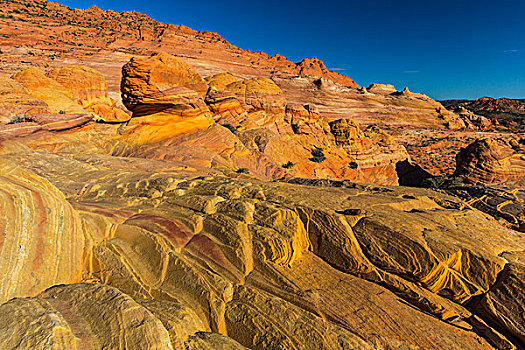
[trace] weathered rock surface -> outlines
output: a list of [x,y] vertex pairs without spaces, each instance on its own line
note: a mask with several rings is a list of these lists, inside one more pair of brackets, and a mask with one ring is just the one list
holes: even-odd
[[285,113],[286,100],[281,89],[271,80],[267,78],[255,78],[244,80],[231,83],[226,86],[224,90],[233,92],[243,107],[248,113],[245,123],[251,123],[247,127],[266,126],[271,123],[275,122],[276,118]]
[[223,124],[239,125],[247,118],[247,114],[244,108],[238,98],[234,93],[226,91],[219,91],[212,87],[206,95],[205,102],[208,106],[213,114],[213,117],[216,122]]
[[[99,349],[172,349],[168,332],[159,320],[152,315],[148,310],[136,303],[133,299],[114,288],[102,285],[80,283],[76,284],[55,286],[42,293],[37,298],[14,299],[0,306],[0,329],[4,331],[0,339],[1,348],[22,349],[80,349],[84,348]],[[14,330],[9,337],[5,331],[10,328]]]
[[50,112],[55,113],[88,113],[80,104],[72,100],[73,96],[64,86],[55,80],[48,77],[45,72],[35,68],[29,68],[13,75],[12,78],[20,83],[26,88],[28,93],[33,97],[44,102],[48,105]]
[[44,113],[49,111],[48,105],[44,102],[35,98],[30,95],[23,85],[12,79],[6,76],[0,75],[0,124],[4,124],[23,121],[27,116],[38,113]]
[[[365,126],[374,124],[393,134],[397,142],[406,146],[413,159],[426,170],[434,174],[450,170],[451,161],[461,143],[464,147],[463,132],[459,135],[457,131],[468,126],[460,117],[448,111],[439,103],[421,94],[414,93],[393,95],[394,89],[387,93],[365,93],[356,89],[348,78],[333,72],[325,73],[321,63],[312,58],[297,64],[280,55],[270,56],[265,53],[239,49],[215,33],[199,32],[185,26],[160,23],[142,14],[131,11],[121,13],[94,8],[86,9],[70,9],[57,3],[40,0],[20,0],[15,2],[8,2],[0,9],[4,20],[0,25],[0,42],[3,60],[0,71],[10,75],[24,68],[34,66],[44,70],[61,67],[72,63],[85,65],[100,71],[107,80],[110,96],[121,106],[120,97],[121,67],[133,56],[149,57],[153,52],[164,51],[182,58],[194,67],[203,76],[212,76],[221,72],[229,72],[240,80],[258,77],[272,78],[283,91],[288,103],[304,105],[315,104],[323,115],[331,119],[350,118]],[[446,127],[457,132],[447,133],[449,140],[445,147],[429,148],[422,152],[416,147],[409,146],[423,144],[446,132]],[[322,72],[322,77],[310,75],[310,65],[318,72]],[[296,76],[301,69],[309,76]],[[470,140],[481,135],[472,136],[467,133],[466,137]],[[313,82],[321,82],[320,87]]]
[[207,129],[213,122],[210,112],[203,99],[208,87],[201,76],[191,67],[176,57],[164,53],[160,53],[147,58],[133,57],[122,69],[123,76],[121,85],[123,102],[129,110],[133,112],[133,118],[122,132],[136,143],[141,144],[161,141],[168,138]]
[[524,127],[522,122],[525,115],[525,101],[521,99],[517,99],[501,98],[497,99],[488,97],[483,97],[472,101],[466,101],[461,103],[460,108],[464,108],[477,115],[482,116],[488,120],[483,120],[484,123],[490,122],[491,124],[504,126],[515,132],[519,132],[523,131]]
[[296,64],[295,70],[296,74],[300,76],[313,76],[328,79],[336,83],[346,86],[354,88],[358,88],[360,87],[357,83],[347,76],[346,76],[334,71],[329,71],[322,61],[316,58],[305,58],[300,62]]
[[511,182],[499,185],[488,185],[482,184],[475,186],[451,186],[446,188],[447,192],[457,196],[473,207],[488,214],[493,217],[501,224],[521,232],[525,232],[525,192],[523,182]]
[[[415,150],[428,140],[428,159],[454,152],[449,145],[462,145],[483,132],[451,129],[466,127],[464,121],[427,96],[383,85],[357,90],[350,80],[328,71],[318,59],[295,64],[283,57],[240,50],[212,32],[197,32],[185,26],[164,25],[136,12],[119,13],[97,9],[71,10],[57,3],[34,0],[18,0],[1,6],[2,71],[12,73],[30,65],[41,67],[15,75],[21,83],[5,78],[5,105],[28,119],[0,127],[0,271],[4,279],[0,292],[0,348],[275,349],[516,349],[525,347],[523,235],[519,230],[523,221],[522,183],[506,189],[496,187],[454,196],[426,189],[381,186],[398,183],[397,163],[409,163],[409,156],[398,140]],[[92,123],[90,115],[70,113],[71,100],[85,110],[100,115],[117,107],[112,101],[121,83],[120,66],[129,60],[122,72],[122,99],[134,116],[127,124]],[[497,173],[513,155],[502,158],[487,156]],[[505,143],[517,154],[522,154],[520,141]],[[100,66],[102,76],[77,65]],[[183,56],[183,60],[163,53],[151,55],[160,50]],[[108,79],[110,93],[105,93],[103,75]],[[62,68],[66,59],[78,66]],[[11,113],[1,121],[11,122]],[[78,82],[85,76],[89,85]]]
[[66,200],[63,194],[47,180],[19,167],[14,163],[1,159],[0,164],[0,237],[0,279],[0,301],[4,302],[15,296],[32,296],[55,284],[76,282],[81,278],[84,242],[85,238],[82,231],[82,223],[77,213]]
[[[128,160],[93,154],[22,153],[6,150],[2,158],[45,176],[63,191],[83,221],[83,232],[86,237],[84,275],[120,290],[110,289],[111,293],[126,293],[115,299],[102,297],[104,286],[76,285],[54,288],[29,301],[12,301],[2,306],[13,315],[9,322],[25,327],[36,313],[28,313],[26,303],[37,303],[63,316],[64,329],[70,329],[75,337],[89,336],[92,341],[107,342],[115,341],[106,327],[98,333],[90,326],[79,334],[71,322],[73,314],[90,324],[97,324],[101,313],[91,300],[109,300],[130,306],[145,322],[129,323],[139,339],[163,348],[167,334],[174,348],[205,342],[212,348],[245,346],[254,349],[277,348],[283,344],[295,349],[328,348],[338,349],[383,347],[439,349],[512,349],[520,330],[520,277],[505,279],[508,259],[503,257],[523,247],[524,237],[499,225],[457,199],[428,190],[359,185],[353,183],[304,180],[293,183],[268,183],[217,176],[200,176],[193,171],[166,169],[167,163],[142,159]],[[506,308],[495,307],[482,311],[470,303],[489,297],[493,306],[505,299]],[[499,324],[495,330],[483,322],[482,317]],[[425,330],[424,335],[413,329],[414,324]],[[215,335],[204,336],[210,332],[219,333],[234,340]],[[516,263],[515,275],[524,270]],[[43,322],[48,328],[57,323]]]
[[[359,149],[344,149],[333,139],[327,120],[319,115],[319,110],[311,104],[300,106],[287,103],[282,91],[272,80],[265,78],[237,80],[228,74],[217,75],[208,79],[210,87],[204,100],[200,93],[191,89],[201,90],[204,80],[188,65],[178,58],[162,53],[146,59],[134,58],[124,66],[122,85],[124,102],[133,113],[133,118],[127,125],[120,128],[113,154],[149,158],[188,161],[192,158],[192,164],[207,167],[227,167],[233,170],[243,169],[251,174],[264,179],[278,179],[290,173],[295,176],[316,177],[329,176],[385,184],[397,184],[394,162],[409,158],[405,150],[378,128],[370,128],[370,135]],[[230,133],[214,124],[213,120],[229,127]],[[314,152],[322,152],[323,156],[315,157]]]
[[205,80],[208,85],[210,88],[214,88],[220,91],[225,90],[227,85],[239,81],[239,80],[230,73],[226,72],[222,72],[224,73],[219,73],[212,76],[206,77]]
[[456,158],[456,168],[455,175],[462,178],[466,183],[501,183],[511,181],[525,180],[525,158],[523,140],[518,139],[502,139],[482,138],[477,140],[459,152]]
[[94,69],[84,66],[76,66],[72,65],[54,69],[45,74],[50,78],[54,80],[65,87],[70,94],[71,98],[79,104],[85,109],[99,115],[102,120],[108,122],[123,122],[129,120],[129,115],[122,110],[117,108],[115,102],[109,98],[107,85],[104,76]]
[[376,93],[389,94],[397,92],[397,90],[394,85],[388,84],[384,84],[374,83],[370,85],[369,85],[367,89],[366,88],[367,92],[372,93]]

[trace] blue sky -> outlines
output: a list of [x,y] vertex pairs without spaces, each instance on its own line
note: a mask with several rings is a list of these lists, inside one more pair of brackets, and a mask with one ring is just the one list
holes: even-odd
[[338,68],[362,85],[378,82],[393,83],[399,90],[407,86],[413,91],[423,92],[437,99],[495,97],[525,98],[525,22],[522,18],[525,11],[525,1],[447,0],[373,0],[345,1],[317,0],[287,1],[267,0],[263,1],[211,0],[153,0],[147,1],[125,0],[64,0],[58,1],[70,7],[85,8],[95,5],[105,10],[110,9],[117,11],[134,10],[144,13],[162,22],[187,25],[197,30],[215,31],[240,48],[266,52],[271,55],[279,53],[295,61],[308,57],[319,57],[331,69]]

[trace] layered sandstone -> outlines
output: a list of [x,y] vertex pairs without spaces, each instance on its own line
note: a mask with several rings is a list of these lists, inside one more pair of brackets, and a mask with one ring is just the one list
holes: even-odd
[[[168,349],[517,349],[525,347],[525,267],[523,225],[523,184],[518,181],[508,187],[458,186],[454,197],[441,191],[396,186],[398,165],[411,162],[399,139],[421,159],[448,158],[451,144],[462,145],[483,132],[450,130],[465,127],[464,120],[424,95],[383,85],[358,90],[346,78],[331,74],[319,60],[306,60],[297,65],[283,57],[239,50],[214,33],[196,31],[184,26],[165,25],[135,12],[118,13],[99,9],[71,10],[57,3],[34,0],[19,0],[0,7],[4,20],[0,25],[3,67],[11,74],[27,66],[19,57],[27,57],[43,69],[27,70],[5,79],[2,105],[14,109],[2,122],[21,116],[16,123],[0,126],[0,270],[4,279],[0,294],[0,347],[19,349],[147,348]],[[522,140],[480,140],[478,146],[463,152],[464,178],[473,182],[519,179]],[[111,99],[121,85],[123,101],[134,117],[125,124],[93,123],[91,115],[73,113],[71,102],[96,115],[96,108],[116,108]],[[101,75],[79,66],[85,64],[101,67]],[[105,93],[103,76],[108,77],[109,93]],[[162,53],[150,54],[161,49],[184,58]],[[60,67],[69,59],[75,67]]]
[[12,122],[18,122],[22,121],[31,115],[39,113],[48,112],[49,108],[46,103],[30,95],[23,85],[12,79],[6,76],[0,75],[0,124],[6,124]]
[[72,65],[51,70],[46,75],[60,84],[65,87],[70,94],[72,99],[87,110],[99,115],[102,120],[108,122],[123,122],[129,120],[129,115],[122,110],[116,108],[116,102],[109,97],[107,85],[104,77],[97,71],[89,67]]
[[233,82],[225,86],[225,90],[233,93],[239,101],[248,114],[246,119],[244,120],[244,124],[248,124],[249,127],[266,126],[272,123],[285,112],[286,100],[281,89],[271,80],[266,78],[254,78],[251,79]]
[[334,71],[329,71],[325,65],[322,61],[316,58],[306,58],[297,64],[295,68],[295,72],[300,76],[312,76],[325,78],[330,80],[341,85],[354,88],[358,88],[360,87],[357,83],[347,76],[346,76]]
[[484,125],[489,123],[496,125],[501,125],[515,132],[519,132],[523,130],[523,124],[521,121],[525,115],[525,101],[522,99],[517,99],[482,97],[473,101],[463,100],[455,100],[445,101],[449,108],[456,109],[456,108],[487,119],[487,121],[483,120]]
[[44,101],[48,106],[51,113],[88,113],[82,106],[75,101],[72,100],[73,96],[64,86],[55,80],[48,77],[45,72],[35,68],[29,68],[13,75],[12,78],[23,85],[31,96],[39,100]]
[[449,186],[446,191],[460,198],[473,207],[488,214],[496,219],[500,224],[521,232],[525,232],[525,193],[523,181],[519,182],[512,182],[499,185],[492,184],[492,185],[481,184],[476,186],[466,186],[462,185],[456,186]]
[[524,153],[523,140],[509,139],[503,139],[481,138],[471,144],[463,149],[457,154],[456,161],[456,170],[454,174],[469,183],[501,183],[511,181],[525,180],[525,157]]
[[[20,153],[6,149],[2,158],[47,178],[64,193],[83,221],[82,230],[87,243],[83,251],[87,258],[82,265],[85,279],[105,284],[77,284],[55,287],[31,299],[15,299],[0,307],[1,318],[13,332],[2,333],[1,340],[7,344],[19,343],[21,333],[32,346],[44,344],[53,330],[61,329],[63,343],[114,344],[119,329],[125,329],[128,344],[146,344],[150,348],[184,348],[206,343],[211,348],[268,349],[286,345],[300,350],[315,347],[339,349],[388,347],[438,349],[515,349],[522,335],[520,310],[523,266],[516,256],[510,266],[506,257],[523,245],[524,238],[492,221],[456,198],[428,190],[359,185],[351,182],[294,180],[284,183],[237,179],[221,176],[205,176],[197,171],[167,168],[168,163],[142,159],[125,159],[93,154]],[[32,321],[37,320],[48,330],[36,339]],[[413,324],[418,324],[426,333],[415,335]],[[473,231],[485,239],[472,240]]]
[[[191,164],[213,168],[243,169],[251,174],[264,179],[275,179],[289,175],[309,177],[322,177],[327,176],[387,184],[397,184],[395,162],[409,158],[406,151],[391,139],[386,143],[377,138],[368,138],[367,143],[360,146],[360,153],[341,148],[334,140],[326,119],[320,116],[319,110],[312,104],[303,105],[288,104],[281,89],[271,80],[266,78],[236,79],[229,74],[215,75],[207,79],[209,87],[204,100],[202,94],[208,86],[194,69],[179,59],[161,52],[147,59],[134,58],[123,67],[122,91],[124,103],[133,113],[133,118],[127,125],[120,128],[114,154],[186,161],[192,160]],[[213,120],[228,127],[229,132],[214,124]],[[322,157],[315,157],[314,152],[323,152]],[[354,166],[356,160],[359,166]]]
[[135,57],[122,67],[122,79],[121,86],[123,102],[129,110],[133,112],[133,119],[127,124],[127,128],[123,132],[139,144],[160,141],[181,134],[204,130],[212,125],[211,114],[203,99],[208,87],[203,79],[193,68],[174,56],[163,53],[159,53],[148,58]]
[[0,330],[9,328],[14,331],[7,337],[5,333],[0,338],[1,348],[62,349],[105,348],[172,349],[168,332],[159,319],[153,316],[146,308],[142,307],[130,297],[112,287],[83,283],[76,284],[56,286],[45,291],[35,298],[13,299],[0,306]]
[[[0,25],[0,44],[2,48],[2,63],[0,71],[10,75],[21,69],[32,66],[47,70],[70,64],[83,65],[99,70],[107,80],[110,95],[120,107],[121,66],[133,56],[148,57],[155,52],[164,51],[181,58],[193,65],[202,76],[212,76],[221,72],[229,72],[239,80],[263,77],[272,78],[282,90],[288,103],[304,105],[316,104],[323,115],[334,119],[351,118],[363,125],[375,124],[383,128],[399,128],[400,132],[395,134],[396,141],[406,145],[426,143],[427,139],[437,137],[448,129],[456,131],[468,127],[468,122],[445,110],[441,104],[421,94],[410,92],[396,94],[394,89],[384,93],[358,91],[351,79],[333,72],[326,73],[324,64],[314,59],[307,59],[297,64],[280,55],[270,56],[262,52],[243,50],[229,43],[217,34],[205,31],[199,32],[182,25],[163,24],[137,12],[129,11],[121,13],[93,8],[82,10],[68,8],[59,4],[42,0],[24,0],[15,2],[8,2],[0,10],[4,20]],[[414,158],[428,171],[436,173],[449,168],[449,155],[444,156],[438,151],[420,152],[414,147]],[[464,143],[454,132],[450,144]],[[414,135],[421,136],[414,141]]]
[[63,194],[47,180],[31,172],[20,168],[15,164],[4,159],[0,163],[0,227],[3,233],[0,242],[0,273],[2,281],[0,289],[0,301],[4,302],[16,296],[32,296],[55,284],[76,282],[81,278],[85,239],[82,229],[82,223],[78,214],[66,200]]

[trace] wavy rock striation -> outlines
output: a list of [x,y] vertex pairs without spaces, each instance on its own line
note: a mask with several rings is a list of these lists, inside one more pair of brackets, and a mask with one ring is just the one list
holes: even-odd
[[479,139],[460,151],[456,157],[456,168],[455,175],[462,178],[466,183],[500,183],[514,181],[525,180],[525,157],[523,144],[523,140],[518,139],[495,139],[487,137]]
[[[19,325],[20,332],[1,333],[4,344],[14,344],[16,334],[35,332],[31,320],[38,316],[25,305],[45,305],[40,323],[52,332],[58,321],[46,321],[46,314],[58,314],[67,342],[88,339],[93,344],[111,344],[115,340],[112,326],[97,328],[98,324],[115,324],[116,329],[129,329],[130,344],[147,344],[153,348],[185,348],[203,342],[212,348],[222,347],[260,349],[286,347],[298,349],[325,348],[333,349],[385,347],[439,349],[515,349],[522,336],[521,296],[523,265],[517,253],[525,243],[523,237],[499,225],[455,198],[429,190],[359,185],[354,183],[296,179],[286,183],[269,183],[218,176],[200,176],[187,170],[164,169],[166,164],[144,159],[124,161],[101,155],[30,153],[6,153],[3,158],[46,177],[63,191],[83,222],[82,229],[85,239],[84,279],[98,281],[113,288],[88,284],[55,287],[33,299],[11,301],[0,307],[1,319]],[[122,310],[106,317],[98,310]],[[414,331],[413,324],[418,324],[425,334]],[[116,317],[120,311],[127,316],[123,320]],[[39,338],[37,345],[46,341],[47,337]]]

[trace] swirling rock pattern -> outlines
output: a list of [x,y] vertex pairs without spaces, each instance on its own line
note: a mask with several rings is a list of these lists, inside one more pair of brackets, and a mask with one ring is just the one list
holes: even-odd
[[203,79],[193,68],[177,58],[165,53],[159,53],[148,58],[134,57],[122,68],[122,77],[121,86],[123,102],[129,110],[133,112],[133,118],[122,132],[130,142],[141,144],[157,142],[176,136],[204,130],[212,125],[213,121],[210,112],[203,99],[208,87]]
[[72,99],[85,109],[100,116],[101,120],[108,122],[123,122],[129,120],[129,115],[122,110],[115,107],[115,101],[110,98],[108,94],[108,89],[106,81],[102,74],[95,69],[84,66],[71,65],[51,70],[46,75],[66,88]]
[[466,183],[500,183],[512,181],[525,180],[525,156],[524,152],[523,139],[518,140],[514,139],[495,139],[488,137],[479,139],[463,149],[456,155],[456,166],[455,175],[462,178]]
[[[7,302],[0,310],[10,310],[9,325],[17,321],[27,334],[32,334],[34,328],[24,328],[36,314],[27,312],[28,303],[37,303],[46,309],[37,315],[56,314],[55,322],[42,318],[43,329],[71,329],[62,338],[65,345],[84,337],[94,344],[115,344],[113,328],[95,329],[97,309],[110,310],[115,306],[98,306],[90,300],[121,301],[135,310],[114,327],[131,328],[130,338],[147,342],[152,348],[222,348],[276,349],[283,346],[293,349],[401,348],[450,349],[513,349],[521,345],[522,261],[518,253],[525,242],[524,236],[500,226],[456,198],[429,190],[360,185],[346,181],[294,180],[287,183],[269,183],[165,169],[165,164],[145,159],[126,162],[100,155],[67,155],[36,153],[10,153],[1,157],[46,177],[63,191],[83,223],[82,228],[85,238],[84,278],[113,288],[91,283],[53,288],[32,299]],[[79,316],[84,324],[82,333],[72,325]],[[0,328],[0,340],[12,342],[11,336]],[[135,319],[136,312],[144,322],[122,323]],[[116,299],[104,297],[105,293],[118,293]],[[424,336],[413,328],[414,324],[425,330]]]
[[0,300],[4,302],[15,296],[32,296],[53,285],[61,283],[70,283],[80,280],[82,269],[84,237],[79,216],[67,201],[62,193],[45,179],[29,171],[21,169],[12,163],[1,160],[0,165],[0,277]]
[[4,124],[12,122],[17,122],[21,121],[28,116],[33,114],[49,112],[49,108],[46,103],[31,96],[22,84],[4,75],[0,75],[0,124]]

